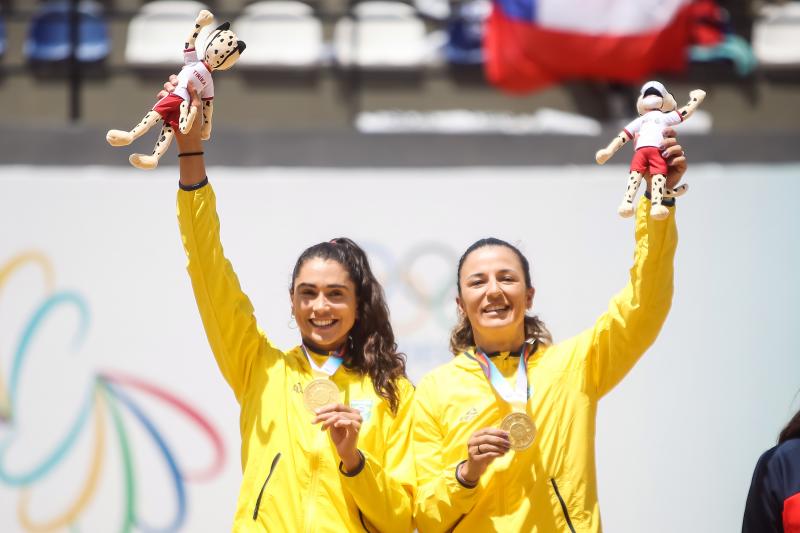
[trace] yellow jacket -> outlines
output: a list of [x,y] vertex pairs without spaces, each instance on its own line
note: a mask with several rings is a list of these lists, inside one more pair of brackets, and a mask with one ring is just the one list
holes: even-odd
[[[195,296],[209,342],[221,372],[233,391],[240,406],[241,460],[243,475],[233,527],[236,532],[262,531],[281,532],[359,531],[406,532],[412,529],[411,513],[414,482],[413,458],[409,450],[413,387],[407,380],[401,380],[399,412],[393,415],[386,401],[376,394],[370,378],[341,368],[332,378],[342,392],[344,402],[360,410],[364,419],[358,445],[366,459],[364,469],[350,478],[340,473],[338,455],[327,433],[310,423],[312,417],[303,404],[302,388],[314,378],[308,363],[299,346],[285,353],[273,346],[257,326],[251,303],[241,289],[230,262],[224,257],[220,239],[215,196],[210,184],[193,191],[179,190],[177,204],[180,228]],[[324,356],[316,356],[318,365]]]
[[[595,420],[597,401],[623,378],[655,339],[670,309],[673,290],[673,260],[677,242],[674,208],[665,222],[649,219],[650,202],[642,198],[637,212],[635,260],[628,285],[611,300],[607,310],[590,329],[568,340],[552,346],[541,346],[529,360],[528,377],[533,392],[526,409],[539,430],[531,447],[521,452],[512,452],[493,461],[475,489],[464,488],[455,477],[456,465],[467,458],[466,443],[473,432],[484,427],[499,427],[502,418],[511,412],[509,405],[497,396],[477,363],[462,354],[425,376],[418,385],[415,397],[414,441],[418,487],[415,499],[415,519],[420,532],[454,531],[475,532],[601,532],[595,472]],[[491,359],[507,378],[516,372],[519,356],[503,354]]]

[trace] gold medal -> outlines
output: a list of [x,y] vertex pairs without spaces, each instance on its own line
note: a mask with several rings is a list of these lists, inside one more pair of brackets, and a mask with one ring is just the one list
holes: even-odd
[[306,407],[313,412],[319,408],[329,404],[338,403],[339,399],[339,390],[336,384],[332,381],[326,378],[315,379],[306,386],[303,392],[303,400]]
[[515,412],[506,416],[501,423],[501,429],[508,432],[512,449],[519,451],[527,448],[533,443],[537,430],[534,422],[527,414],[519,412]]

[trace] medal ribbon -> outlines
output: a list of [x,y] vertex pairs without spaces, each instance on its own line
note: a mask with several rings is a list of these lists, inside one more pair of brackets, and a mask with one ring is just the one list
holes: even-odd
[[525,342],[520,350],[516,384],[513,389],[488,356],[478,347],[474,349],[474,354],[467,351],[465,355],[478,363],[490,383],[497,393],[516,410],[525,411],[524,407],[532,393],[527,379],[527,361],[531,354],[533,343]]
[[320,376],[324,375],[329,377],[333,376],[342,364],[343,362],[343,356],[346,350],[346,342],[338,350],[329,353],[328,359],[326,361],[321,367],[317,366],[313,359],[310,356],[308,348],[303,344],[301,344],[301,348],[308,361],[314,376]]

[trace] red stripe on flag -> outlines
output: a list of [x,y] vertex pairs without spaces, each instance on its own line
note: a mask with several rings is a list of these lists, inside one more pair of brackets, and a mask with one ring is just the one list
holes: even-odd
[[549,30],[531,23],[508,19],[495,4],[485,27],[484,45],[486,75],[490,82],[504,90],[519,93],[530,92],[564,80],[579,79],[640,83],[655,73],[682,72],[686,68],[690,29],[689,8],[680,9],[669,24],[655,32],[630,35],[595,35]]

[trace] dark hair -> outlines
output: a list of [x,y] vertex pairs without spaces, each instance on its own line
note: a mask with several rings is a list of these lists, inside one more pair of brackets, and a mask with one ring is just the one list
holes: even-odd
[[375,277],[371,269],[365,252],[352,240],[345,238],[337,238],[330,241],[317,244],[306,249],[299,257],[293,270],[290,288],[290,293],[294,293],[294,284],[301,268],[305,262],[313,258],[336,261],[344,267],[355,286],[357,307],[355,323],[349,334],[349,344],[343,364],[348,368],[369,376],[378,395],[387,400],[392,411],[396,413],[399,403],[398,378],[406,376],[406,363],[405,354],[398,352],[393,331],[389,319],[389,311],[382,287]]
[[800,437],[800,409],[792,418],[779,434],[778,444],[780,444],[787,440]]
[[[532,288],[529,262],[518,248],[505,241],[493,237],[489,237],[477,241],[467,248],[459,260],[456,279],[459,297],[461,295],[460,276],[465,259],[475,250],[488,246],[503,246],[511,250],[517,257],[521,265],[525,278],[526,288]],[[457,355],[475,344],[472,328],[466,314],[460,312],[458,322],[451,332],[450,343],[450,349],[453,354]],[[552,337],[545,325],[537,316],[530,316],[526,315],[524,320],[525,334],[526,339],[535,339],[537,343],[546,344],[552,344]]]

